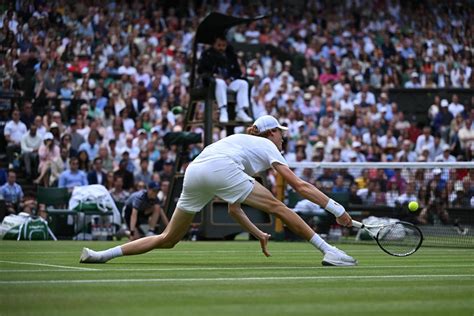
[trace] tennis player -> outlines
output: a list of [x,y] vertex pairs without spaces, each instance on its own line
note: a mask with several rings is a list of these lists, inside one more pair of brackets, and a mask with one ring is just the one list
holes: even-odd
[[185,174],[182,192],[170,222],[162,234],[143,238],[103,251],[94,251],[84,247],[79,262],[88,263],[103,263],[115,257],[141,254],[157,248],[172,248],[182,239],[187,232],[195,214],[199,211],[216,196],[229,203],[229,213],[235,220],[260,241],[263,253],[268,256],[267,243],[270,236],[257,228],[240,208],[240,204],[243,203],[278,217],[297,235],[307,240],[324,254],[322,265],[343,266],[352,266],[357,264],[356,260],[337,248],[328,244],[307,225],[303,220],[280,201],[274,197],[272,193],[252,178],[255,174],[273,167],[301,196],[323,207],[328,211],[335,215],[338,223],[348,227],[352,226],[352,219],[342,206],[327,196],[312,185],[298,178],[289,167],[281,152],[284,132],[288,129],[280,125],[274,117],[267,115],[259,118],[247,130],[247,134],[234,134],[209,145],[188,167]]

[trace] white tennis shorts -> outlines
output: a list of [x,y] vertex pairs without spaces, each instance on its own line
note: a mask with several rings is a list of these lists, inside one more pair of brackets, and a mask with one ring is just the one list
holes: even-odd
[[230,204],[243,202],[253,189],[255,180],[244,172],[237,163],[227,158],[223,158],[219,157],[203,161],[191,163],[186,170],[183,183],[183,189],[177,204],[177,208],[190,213],[197,213],[216,196]]

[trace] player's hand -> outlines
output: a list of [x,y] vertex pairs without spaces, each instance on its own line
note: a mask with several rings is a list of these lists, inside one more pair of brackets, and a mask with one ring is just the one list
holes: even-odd
[[263,253],[266,257],[270,257],[271,255],[268,251],[267,249],[267,245],[269,240],[271,236],[270,234],[264,233],[263,232],[262,236],[256,237],[259,239],[261,247]]
[[130,233],[129,237],[129,241],[133,241],[139,238],[139,235],[136,233]]
[[345,211],[342,215],[336,218],[337,223],[343,226],[350,227],[352,226],[352,219],[350,215],[346,212]]

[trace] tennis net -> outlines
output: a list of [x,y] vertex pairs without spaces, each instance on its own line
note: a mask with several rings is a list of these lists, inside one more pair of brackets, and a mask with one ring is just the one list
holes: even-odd
[[[332,162],[291,162],[290,166],[298,176],[314,185],[329,196],[343,205],[354,219],[362,220],[371,216],[383,218],[393,218],[414,223],[423,231],[425,238],[424,245],[474,248],[474,162],[442,163],[354,163]],[[297,194],[286,184],[285,191],[285,203],[307,221],[318,233],[331,239],[354,240],[354,231],[337,226],[333,217]],[[407,204],[415,200],[419,205],[418,211],[410,211]]]

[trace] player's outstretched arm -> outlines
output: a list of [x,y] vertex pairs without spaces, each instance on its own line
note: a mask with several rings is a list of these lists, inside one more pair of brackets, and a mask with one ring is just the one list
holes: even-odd
[[295,191],[305,198],[319,205],[324,208],[328,211],[336,216],[338,223],[345,226],[350,227],[352,226],[352,220],[349,214],[345,211],[344,207],[335,201],[331,199],[317,188],[313,185],[301,179],[297,176],[294,173],[288,166],[281,164],[276,163],[273,165],[275,169]]
[[229,215],[247,231],[260,241],[260,243],[263,254],[268,258],[271,254],[268,252],[267,247],[268,241],[271,235],[266,233],[262,231],[252,223],[248,217],[242,209],[240,203],[233,204],[229,204],[228,209]]

